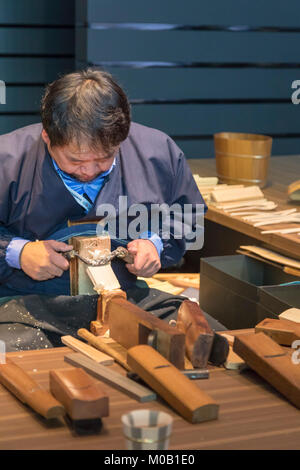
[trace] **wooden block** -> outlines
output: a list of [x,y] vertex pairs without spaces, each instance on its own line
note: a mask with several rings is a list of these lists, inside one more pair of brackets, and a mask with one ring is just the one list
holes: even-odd
[[22,402],[26,404],[43,417],[47,419],[57,418],[65,414],[65,409],[49,392],[43,389],[20,367],[12,361],[7,359],[5,364],[0,364],[0,382],[17,398]]
[[62,343],[77,352],[80,352],[94,361],[103,365],[112,365],[115,361],[108,355],[103,353],[91,346],[71,336],[67,335],[62,337],[61,338]]
[[75,420],[96,419],[109,416],[109,398],[104,392],[98,381],[94,379],[81,368],[71,368],[73,369],[55,370],[50,370],[50,389],[52,394],[62,403],[71,419]]
[[108,344],[101,338],[95,336],[86,329],[79,329],[77,333],[80,337],[84,338],[87,341],[95,348],[96,348],[103,353],[107,354],[113,358],[123,367],[128,370],[130,369],[127,363],[127,350],[117,343],[115,341],[114,344],[108,343]]
[[108,324],[108,317],[106,314],[106,308],[108,303],[112,298],[119,297],[126,299],[127,299],[127,297],[126,292],[121,289],[117,288],[119,289],[109,290],[105,290],[101,292],[101,295],[99,295],[97,306],[97,320],[104,324]]
[[264,197],[263,193],[258,186],[247,186],[249,187],[231,189],[227,189],[215,191],[211,192],[211,201],[218,203],[227,203],[239,201],[252,200],[256,200],[263,199]]
[[118,280],[111,267],[110,263],[105,265],[96,267],[90,266],[86,266],[86,271],[94,287],[94,292],[101,294],[103,290],[111,290],[120,289],[120,285]]
[[[95,292],[93,285],[86,271],[87,265],[76,257],[74,257],[70,262],[70,285],[71,295],[93,295]],[[90,250],[92,252],[96,250],[104,250],[111,251],[111,243],[109,235],[104,235],[100,237],[88,237],[84,236],[74,237],[71,240],[72,247],[82,256],[91,258]]]
[[159,353],[149,346],[145,345],[140,345],[129,349],[127,358],[129,366],[173,408],[182,416],[191,423],[198,423],[204,421],[212,420],[218,418],[218,405],[214,402],[212,398],[198,388],[198,386],[187,378]]
[[140,385],[118,373],[109,369],[109,368],[96,363],[88,358],[78,353],[74,353],[65,356],[65,361],[77,367],[82,367],[87,372],[98,379],[106,383],[114,388],[139,401],[140,402],[147,402],[156,400],[156,394],[146,387]]
[[109,320],[109,324],[110,336],[124,347],[128,349],[139,344],[148,344],[149,336],[153,332],[155,337],[153,346],[156,349],[173,364],[180,369],[184,369],[185,343],[185,335],[175,328],[171,327],[165,322],[124,299],[117,298],[109,301],[107,308],[107,312]]
[[268,336],[261,332],[257,334],[253,333],[236,335],[233,347],[233,351],[239,355],[250,367],[295,405],[300,408],[300,369],[299,364],[294,364],[286,351]]
[[185,343],[186,353],[191,362],[194,367],[203,368],[207,366],[213,343],[214,333],[203,314],[202,310],[197,303],[189,300],[184,300],[178,310],[177,327],[181,332],[185,334]]
[[298,323],[300,323],[300,309],[295,308],[291,308],[281,313],[279,316],[280,319],[284,319],[292,321]]
[[288,320],[282,319],[271,319],[267,318],[255,326],[255,333],[263,332],[279,344],[289,346],[291,346],[294,341],[300,339],[300,325],[294,322]]

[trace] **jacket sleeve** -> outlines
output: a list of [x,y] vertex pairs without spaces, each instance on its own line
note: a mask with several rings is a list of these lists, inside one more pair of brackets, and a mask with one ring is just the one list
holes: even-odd
[[171,187],[169,205],[174,208],[174,211],[170,211],[170,228],[169,233],[165,233],[164,227],[161,227],[159,234],[163,242],[163,250],[161,256],[161,260],[162,268],[166,268],[178,263],[187,250],[191,249],[194,250],[201,249],[204,241],[204,217],[207,207],[199,191],[184,155],[174,142],[170,138],[169,145],[172,160],[173,176],[173,181]]
[[0,283],[2,283],[12,274],[13,270],[8,264],[6,260],[6,254],[7,248],[10,243],[15,236],[14,234],[13,234],[6,228],[1,224],[0,225]]

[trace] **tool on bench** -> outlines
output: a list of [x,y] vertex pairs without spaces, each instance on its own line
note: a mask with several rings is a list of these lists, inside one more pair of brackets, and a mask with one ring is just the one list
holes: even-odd
[[79,254],[77,250],[72,250],[68,252],[62,254],[69,260],[73,259],[74,257],[78,257],[82,262],[89,266],[97,267],[106,265],[116,258],[123,259],[126,263],[131,264],[133,263],[133,257],[126,248],[119,246],[114,251],[110,252],[103,252],[101,255],[101,251],[96,257],[92,258],[85,257]]
[[47,419],[58,418],[65,414],[65,409],[49,392],[43,389],[20,367],[11,360],[7,359],[5,364],[0,364],[0,383],[4,386],[23,403],[29,406],[40,415]]
[[81,434],[96,433],[100,431],[102,427],[102,418],[109,416],[109,398],[104,392],[100,383],[80,368],[71,368],[73,369],[53,370],[50,371],[50,389],[53,395],[62,403],[66,410],[71,426],[77,434]]
[[218,406],[211,397],[199,389],[197,385],[186,377],[175,367],[160,354],[148,345],[139,345],[129,349],[127,359],[129,365],[132,369],[136,373],[171,406],[182,416],[191,423],[197,423],[218,418]]

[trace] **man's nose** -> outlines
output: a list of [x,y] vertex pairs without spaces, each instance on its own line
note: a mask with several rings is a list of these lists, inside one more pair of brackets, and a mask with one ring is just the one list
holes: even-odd
[[95,162],[96,163],[91,163],[82,165],[81,168],[81,172],[85,175],[89,177],[91,177],[98,174],[103,171],[99,164]]

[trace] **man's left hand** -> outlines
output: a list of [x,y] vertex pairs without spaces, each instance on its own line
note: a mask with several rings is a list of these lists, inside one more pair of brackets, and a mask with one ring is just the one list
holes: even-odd
[[127,248],[129,252],[134,258],[134,264],[126,264],[128,271],[135,275],[139,277],[150,277],[157,273],[161,267],[160,259],[157,250],[155,246],[151,241],[143,239],[132,240],[129,244],[128,242]]

